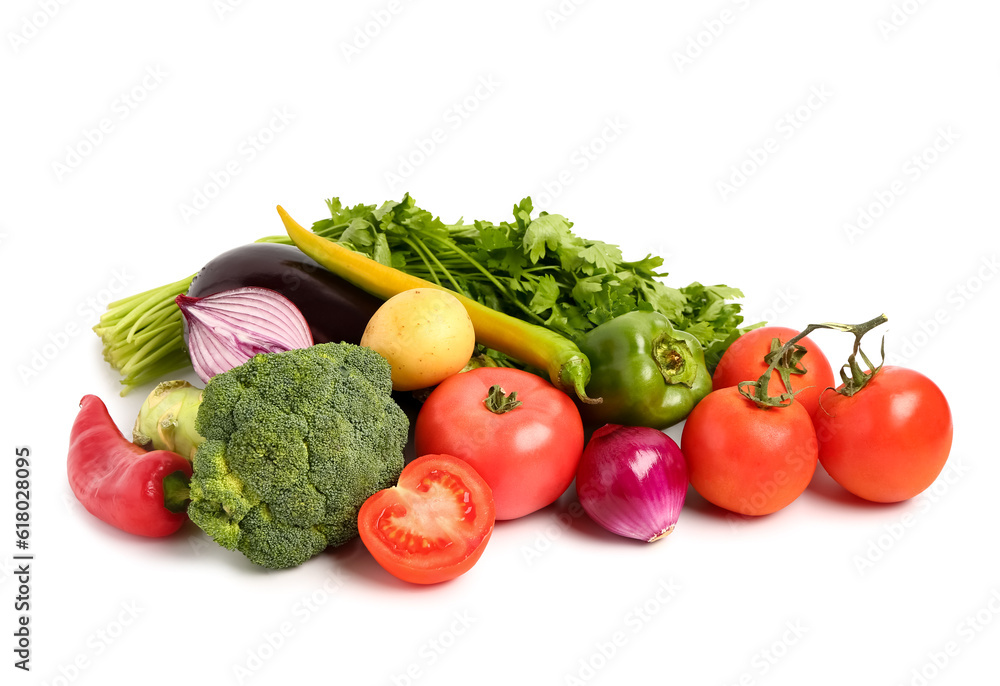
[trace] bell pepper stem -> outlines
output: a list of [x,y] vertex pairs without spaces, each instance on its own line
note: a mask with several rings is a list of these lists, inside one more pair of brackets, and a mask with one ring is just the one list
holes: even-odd
[[652,356],[659,370],[667,384],[677,384],[691,387],[697,375],[698,369],[692,352],[687,342],[673,336],[668,332],[664,332],[652,342]]

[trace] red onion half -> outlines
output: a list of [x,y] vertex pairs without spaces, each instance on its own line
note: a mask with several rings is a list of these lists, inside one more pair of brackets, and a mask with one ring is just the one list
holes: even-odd
[[687,466],[680,449],[672,439],[658,430],[645,427],[628,427],[609,424],[595,431],[584,451],[577,472],[576,487],[582,507],[595,522],[612,533],[649,542],[662,538],[673,531],[685,499],[688,482]]
[[255,287],[243,287],[198,298],[180,294],[175,300],[184,317],[187,345],[194,369],[201,380],[206,383],[214,376],[241,365],[257,354],[279,352],[313,346],[313,338],[305,318],[292,302],[273,290]]

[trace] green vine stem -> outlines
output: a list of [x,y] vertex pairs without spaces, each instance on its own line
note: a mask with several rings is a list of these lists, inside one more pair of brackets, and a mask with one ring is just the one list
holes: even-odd
[[[806,370],[801,361],[807,350],[797,342],[817,329],[829,329],[853,334],[855,339],[852,353],[840,371],[844,387],[834,391],[849,396],[855,394],[871,381],[884,364],[884,336],[882,342],[882,362],[876,367],[860,348],[861,339],[870,330],[888,321],[887,317],[883,314],[862,324],[851,325],[832,323],[811,324],[778,348],[777,338],[772,341],[772,349],[765,357],[768,367],[761,377],[755,381],[741,381],[737,388],[741,394],[761,407],[786,407],[792,404],[794,397],[791,384],[791,374],[804,374]],[[771,396],[768,389],[772,374],[776,369],[786,391],[776,396]],[[859,353],[868,367],[867,371],[863,370],[857,360]]]

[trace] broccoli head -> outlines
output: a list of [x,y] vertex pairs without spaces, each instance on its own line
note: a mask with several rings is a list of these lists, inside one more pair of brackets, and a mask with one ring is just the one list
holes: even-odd
[[254,563],[274,569],[298,565],[327,548],[344,543],[357,534],[357,512],[365,500],[375,492],[395,485],[403,466],[403,449],[407,439],[408,419],[391,397],[390,366],[377,352],[348,343],[329,343],[286,352],[257,355],[246,363],[213,378],[206,387],[194,428],[205,440],[194,455],[189,517],[223,547],[239,550]]

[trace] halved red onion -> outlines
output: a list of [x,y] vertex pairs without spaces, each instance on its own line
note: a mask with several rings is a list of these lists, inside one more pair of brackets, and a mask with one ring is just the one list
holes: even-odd
[[595,522],[612,533],[649,542],[662,538],[673,531],[685,499],[688,482],[687,466],[680,449],[671,438],[658,430],[645,427],[628,427],[609,424],[595,431],[584,451],[577,472],[576,487],[582,507]]
[[243,287],[202,297],[177,296],[176,302],[184,317],[187,345],[194,369],[201,380],[206,383],[216,375],[241,365],[257,354],[279,352],[312,346],[313,339],[307,322],[297,307],[288,299],[273,290],[256,287]]

